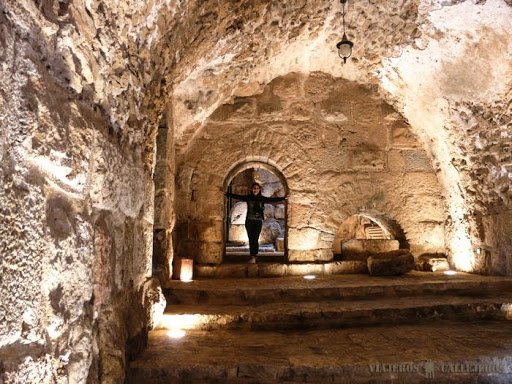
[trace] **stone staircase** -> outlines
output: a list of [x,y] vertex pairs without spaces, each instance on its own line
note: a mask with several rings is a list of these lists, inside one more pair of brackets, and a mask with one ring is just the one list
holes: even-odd
[[[362,383],[479,382],[472,379],[482,377],[490,383],[512,382],[512,361],[508,357],[512,348],[512,328],[508,321],[512,316],[512,283],[511,279],[463,274],[448,276],[441,273],[412,272],[404,276],[380,278],[363,275],[326,275],[307,280],[299,276],[290,276],[267,279],[233,279],[197,280],[187,284],[172,280],[165,289],[167,307],[163,318],[156,330],[151,332],[149,346],[139,359],[131,363],[128,375],[128,383],[258,383],[297,382]],[[450,373],[448,367],[456,363],[489,368],[486,374],[467,372]],[[431,381],[430,362],[434,365],[437,381]],[[502,364],[493,368],[494,363]]]

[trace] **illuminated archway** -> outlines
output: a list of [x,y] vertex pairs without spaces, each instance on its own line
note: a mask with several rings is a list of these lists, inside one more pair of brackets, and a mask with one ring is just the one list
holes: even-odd
[[[399,223],[383,213],[375,211],[365,211],[350,216],[344,220],[342,224],[339,226],[333,242],[333,252],[337,258],[343,257],[345,245],[352,240],[356,240],[363,243],[367,241],[374,242],[390,243],[394,240],[396,249],[408,249],[409,245],[404,232]],[[358,245],[364,248],[364,244]],[[359,250],[363,253],[363,250]]]
[[[262,186],[262,194],[267,197],[283,197],[288,195],[288,186],[282,173],[274,166],[266,162],[256,161],[249,161],[238,164],[232,168],[224,182],[224,191],[244,195],[249,193],[251,185],[256,182]],[[259,241],[259,261],[278,261],[285,262],[287,258],[287,205],[285,200],[279,203],[265,204],[263,226]],[[245,225],[245,219],[248,205],[244,202],[229,198],[225,202],[224,217],[224,262],[245,262],[249,256],[248,241]]]

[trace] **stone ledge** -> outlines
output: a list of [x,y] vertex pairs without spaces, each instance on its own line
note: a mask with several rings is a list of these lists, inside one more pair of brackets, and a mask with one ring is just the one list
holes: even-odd
[[[333,300],[340,300],[344,302],[352,300],[379,300],[387,297],[402,298],[412,296],[455,296],[462,295],[469,297],[489,296],[498,293],[512,295],[512,279],[500,277],[479,276],[461,273],[454,276],[447,276],[441,273],[411,271],[408,275],[397,277],[373,277],[361,274],[329,275],[318,276],[313,280],[307,280],[297,276],[276,277],[265,279],[256,279],[240,278],[195,280],[189,284],[175,280],[167,283],[165,294],[168,305],[180,304],[243,305],[259,305],[274,302],[317,302]],[[257,271],[259,265],[249,264],[249,273]]]
[[310,302],[274,302],[258,305],[214,305],[209,303],[200,305],[169,305],[158,328],[167,329],[172,326],[173,320],[181,316],[193,317],[194,321],[190,325],[184,324],[181,329],[201,329],[205,330],[226,329],[277,330],[335,328],[414,323],[423,320],[507,320],[507,313],[503,309],[511,299],[510,295],[486,298],[458,296],[414,296],[402,298],[384,297],[377,300],[359,300],[345,301],[341,300]]
[[248,277],[266,277],[289,276],[297,276],[309,274],[327,275],[338,274],[349,274],[368,273],[366,261],[351,260],[349,261],[337,261],[326,263],[319,263],[286,264],[278,263],[262,263],[253,265],[245,263],[233,264],[208,265],[204,264],[196,264],[194,267],[194,276],[200,278],[225,278]]
[[367,261],[368,269],[371,276],[390,276],[406,274],[415,268],[415,263],[413,255],[407,250],[397,250],[394,251],[376,254],[369,257]]
[[398,240],[384,239],[352,239],[342,242],[341,248],[343,255],[362,254],[369,254],[386,252],[398,250],[399,248],[399,244]]

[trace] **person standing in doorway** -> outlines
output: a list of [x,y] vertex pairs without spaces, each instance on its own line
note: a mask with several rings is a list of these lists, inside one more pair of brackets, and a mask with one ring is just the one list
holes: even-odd
[[227,192],[226,197],[233,198],[247,202],[247,213],[245,225],[249,241],[249,247],[251,259],[250,258],[249,263],[256,263],[256,259],[259,249],[259,237],[261,232],[264,216],[264,204],[282,201],[286,199],[286,197],[266,197],[261,194],[261,186],[257,183],[253,183],[251,189],[251,193],[247,195],[240,195]]

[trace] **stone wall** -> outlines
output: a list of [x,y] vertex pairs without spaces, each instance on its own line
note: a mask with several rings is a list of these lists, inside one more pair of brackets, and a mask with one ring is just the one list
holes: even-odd
[[[233,164],[253,159],[276,165],[290,182],[291,230],[296,258],[327,258],[334,234],[342,219],[363,209],[373,209],[398,221],[415,251],[442,248],[439,238],[445,217],[448,245],[460,270],[512,274],[510,159],[510,101],[511,4],[509,0],[453,1],[354,2],[347,22],[356,50],[345,67],[332,50],[339,37],[339,3],[293,1],[289,3],[206,1],[120,0],[4,0],[0,2],[0,254],[1,262],[0,369],[4,382],[80,382],[122,382],[126,338],[140,334],[145,319],[134,317],[129,328],[125,320],[134,314],[146,316],[141,295],[150,290],[149,271],[153,187],[151,181],[157,124],[166,104],[174,104],[173,131],[183,164],[178,175],[180,224],[175,232],[180,252],[218,263],[223,225],[223,183]],[[272,79],[293,71],[311,72],[317,70],[376,86],[411,123],[411,128],[373,92],[342,81],[337,97],[331,80],[291,80],[292,86],[265,85]],[[168,232],[172,227],[172,211],[159,207],[158,227],[165,232],[166,260],[171,257]],[[423,148],[428,148],[445,193],[449,215],[444,215],[437,181]],[[171,200],[173,175],[156,194]],[[313,244],[314,254],[301,254],[301,240]],[[173,166],[168,157],[159,165]],[[417,134],[421,148],[409,132]]]
[[[422,36],[417,42],[405,47],[400,55],[389,60],[386,67],[380,73],[383,87],[393,94],[422,142],[427,143],[440,177],[447,200],[448,214],[447,229],[452,260],[457,269],[478,273],[512,274],[512,244],[508,239],[512,238],[512,226],[501,224],[512,219],[511,203],[512,195],[511,143],[512,121],[512,108],[510,102],[512,95],[512,64],[509,58],[512,52],[511,13],[510,1],[493,0],[484,2],[456,2],[430,14],[428,22],[420,28]],[[467,57],[473,57],[471,66],[467,65]]]
[[[66,25],[64,11],[52,8],[51,4],[40,13],[35,4],[17,2],[8,10],[2,1],[0,16],[0,279],[0,383],[123,383],[126,359],[143,345],[158,284],[150,279],[153,214],[153,184],[150,165],[146,160],[143,141],[130,140],[129,130],[139,130],[141,122],[134,121],[124,130],[114,125],[105,109],[89,99],[90,93],[78,91],[78,61],[72,71],[65,56],[51,51],[66,39],[58,25]],[[45,36],[53,31],[60,36]]]
[[371,89],[318,72],[310,75],[291,74],[276,79],[266,86],[262,94],[251,97],[237,98],[231,103],[219,107],[187,149],[177,153],[177,201],[176,250],[179,255],[194,257],[200,263],[218,263],[222,262],[225,179],[234,166],[247,161],[259,161],[273,165],[285,176],[289,191],[288,224],[288,253],[290,261],[327,260],[332,258],[332,242],[341,223],[352,214],[367,210],[377,211],[397,221],[405,231],[408,243],[414,253],[444,251],[444,204],[439,183],[428,156],[411,132],[406,121]]

